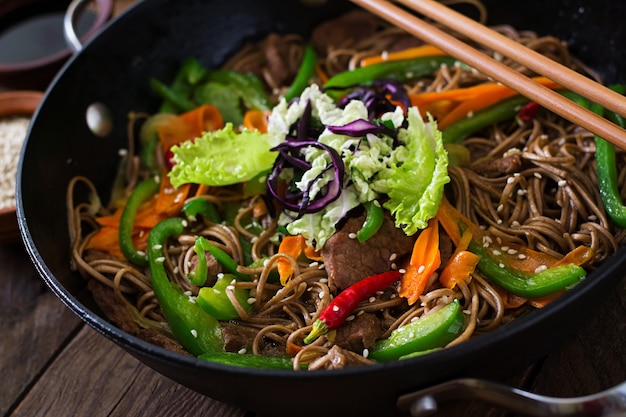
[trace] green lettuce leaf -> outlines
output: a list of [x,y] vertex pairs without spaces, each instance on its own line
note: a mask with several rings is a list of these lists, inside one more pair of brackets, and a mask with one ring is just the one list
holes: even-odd
[[169,175],[172,184],[176,187],[186,183],[194,183],[212,186],[221,186],[234,184],[250,180],[258,174],[271,168],[276,157],[276,153],[269,150],[277,145],[275,136],[265,134],[252,130],[244,130],[240,132],[235,132],[232,124],[228,123],[224,128],[213,132],[206,132],[200,137],[192,141],[187,141],[177,146],[172,147],[174,165]]
[[413,235],[419,230],[425,228],[429,219],[435,216],[443,195],[444,185],[450,181],[447,170],[448,164],[448,157],[443,145],[441,132],[436,128],[436,124],[429,115],[429,123],[424,123],[418,111],[414,108],[410,108],[408,114],[408,128],[400,133],[399,139],[404,142],[409,154],[403,163],[388,172],[386,183],[389,199],[383,206],[394,215],[396,227],[402,228],[407,235]]

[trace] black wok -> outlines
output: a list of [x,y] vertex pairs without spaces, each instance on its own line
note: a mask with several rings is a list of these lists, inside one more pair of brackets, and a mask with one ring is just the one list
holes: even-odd
[[[535,311],[487,335],[449,349],[401,362],[327,372],[293,372],[252,370],[217,365],[172,353],[131,336],[110,324],[95,305],[80,275],[71,272],[65,194],[69,179],[76,175],[84,175],[94,180],[102,195],[106,195],[115,172],[119,148],[126,147],[126,118],[129,111],[155,111],[159,99],[150,90],[148,78],[170,79],[183,59],[195,55],[208,67],[219,65],[248,40],[258,38],[271,31],[307,33],[313,24],[352,7],[348,2],[334,0],[319,8],[306,7],[296,0],[187,0],[148,0],[138,4],[110,25],[67,64],[52,84],[35,118],[22,153],[18,183],[18,219],[25,244],[39,272],[55,294],[84,321],[146,364],[181,384],[222,401],[231,402],[264,415],[298,415],[385,416],[397,414],[396,401],[400,395],[460,376],[502,378],[540,358],[564,337],[568,336],[594,305],[611,290],[623,275],[626,259],[623,249],[581,284],[541,311]],[[490,23],[507,23],[560,37],[570,42],[573,51],[601,72],[608,82],[622,81],[626,57],[621,51],[626,35],[622,27],[625,4],[612,1],[587,2],[583,0],[505,2],[489,0]],[[106,138],[97,137],[87,129],[84,110],[93,102],[104,102],[112,111],[114,123],[112,134]]]

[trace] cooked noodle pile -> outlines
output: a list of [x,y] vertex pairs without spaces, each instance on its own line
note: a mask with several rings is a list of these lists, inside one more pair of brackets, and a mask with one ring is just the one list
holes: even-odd
[[[449,167],[451,183],[446,186],[446,198],[469,219],[487,229],[495,247],[500,237],[558,258],[580,245],[592,246],[595,256],[590,269],[610,257],[624,240],[624,232],[611,225],[601,203],[596,176],[593,135],[548,112],[541,112],[529,122],[511,121],[492,126],[465,140],[464,144],[471,152],[471,165]],[[276,219],[267,214],[257,220],[264,230],[260,235],[246,229],[259,198],[243,199],[239,188],[209,188],[202,197],[222,208],[235,202],[241,206],[233,227],[202,221],[193,222],[176,241],[169,242],[165,264],[169,277],[191,297],[199,293],[186,276],[195,266],[194,240],[198,236],[203,236],[215,243],[242,265],[244,257],[239,235],[246,236],[252,244],[252,259],[270,259],[256,268],[240,266],[240,271],[256,278],[253,282],[236,282],[233,286],[250,289],[251,311],[246,311],[234,295],[230,297],[241,318],[222,323],[225,334],[232,332],[235,339],[244,335],[253,341],[248,354],[295,354],[294,369],[307,362],[308,369],[339,368],[351,365],[373,363],[362,346],[336,345],[330,336],[319,337],[313,344],[303,346],[302,339],[310,332],[312,324],[333,296],[323,262],[299,262],[288,255],[277,254]],[[122,259],[85,248],[91,236],[98,228],[95,217],[110,214],[108,209],[93,201],[86,203],[75,201],[74,195],[84,195],[85,187],[96,193],[88,178],[78,177],[69,185],[68,200],[74,267],[88,279],[96,300],[110,318],[125,330],[172,349],[182,350],[172,338],[151,287],[148,271]],[[409,307],[393,285],[361,303],[335,337],[336,341],[350,331],[350,323],[370,319],[383,329],[378,338],[386,338],[393,330],[458,298],[466,315],[465,331],[449,345],[457,344],[501,326],[534,306],[529,300],[509,295],[475,272],[468,284],[461,283],[453,289],[443,288],[435,278],[418,302]],[[225,67],[242,71],[261,65],[260,74],[275,98],[283,92],[298,69],[305,40],[297,36],[272,34],[261,42],[245,48],[228,62]],[[357,66],[361,58],[420,44],[401,30],[376,21],[376,31],[368,36],[328,45],[318,65],[330,76]],[[406,86],[409,92],[441,91],[489,82],[487,77],[459,65],[441,68],[434,76],[421,79]],[[501,26],[498,31],[543,54],[593,77],[592,73],[569,54],[567,47],[559,40]],[[287,259],[294,265],[295,276],[285,287],[268,279],[280,257]],[[136,156],[131,155],[128,167],[128,190],[132,189],[144,173],[139,170]],[[512,161],[510,172],[493,176],[485,162],[494,159]],[[281,69],[265,57],[277,50],[287,57]],[[626,184],[623,157],[619,154],[620,184]],[[502,58],[505,63],[530,76],[534,75],[527,69]],[[240,349],[233,340],[232,350]]]

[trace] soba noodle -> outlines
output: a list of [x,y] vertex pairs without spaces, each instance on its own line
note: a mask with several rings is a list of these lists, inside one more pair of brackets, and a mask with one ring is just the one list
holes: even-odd
[[[487,230],[495,241],[501,238],[559,258],[579,245],[593,248],[595,255],[590,269],[608,259],[624,241],[624,232],[612,225],[604,210],[598,189],[592,134],[552,114],[541,112],[528,123],[505,122],[488,128],[464,141],[474,165],[449,167],[450,184],[446,185],[446,198],[464,215]],[[309,369],[329,369],[375,362],[367,357],[367,350],[353,351],[339,347],[326,335],[307,345],[301,344],[314,321],[333,296],[323,262],[302,262],[288,255],[277,253],[276,239],[277,221],[268,214],[258,220],[264,230],[260,235],[244,228],[260,198],[243,199],[237,188],[213,188],[201,196],[221,207],[235,201],[242,206],[232,226],[202,221],[195,222],[175,241],[168,246],[164,265],[171,280],[190,296],[197,295],[199,288],[192,285],[187,277],[195,265],[194,241],[197,236],[205,236],[240,263],[240,271],[256,278],[252,282],[233,282],[234,287],[249,289],[252,308],[248,311],[231,291],[229,297],[240,318],[222,323],[224,327],[238,327],[255,335],[247,353],[260,354],[285,353],[295,345],[294,370],[307,363]],[[147,269],[136,266],[124,259],[87,249],[91,237],[98,229],[97,216],[110,214],[112,207],[104,207],[98,201],[76,202],[77,189],[88,188],[89,194],[98,195],[89,178],[77,177],[69,184],[68,199],[73,267],[109,297],[113,307],[101,302],[106,313],[125,330],[148,337],[152,341],[178,350],[159,307]],[[504,325],[534,306],[531,301],[508,294],[490,282],[478,272],[474,272],[470,281],[449,289],[432,280],[419,302],[410,307],[393,286],[379,292],[360,304],[347,320],[352,320],[366,313],[376,314],[384,330],[380,338],[387,338],[394,329],[439,309],[453,298],[459,299],[466,316],[466,324],[460,336],[448,345],[455,345]],[[384,53],[408,38],[401,30],[379,23],[380,29],[372,36],[331,46],[320,59],[319,65],[328,76],[356,67],[361,58]],[[566,45],[557,39],[501,25],[498,31],[539,52],[595,78],[595,74],[571,56]],[[426,77],[406,85],[408,92],[442,91],[489,82],[488,78],[467,67],[442,67],[433,77]],[[281,95],[297,70],[302,56],[305,40],[295,35],[285,35],[280,42],[287,50],[287,73],[278,77],[269,65],[263,66],[262,77],[275,99]],[[244,72],[252,63],[265,62],[266,46],[281,35],[273,34],[258,43],[246,46],[223,66]],[[508,175],[488,177],[473,169],[482,159],[508,157],[520,158],[522,169]],[[285,287],[269,279],[280,258],[289,260],[296,272]],[[129,192],[143,174],[131,147],[126,173]],[[251,259],[266,261],[258,266],[243,266],[244,257],[239,235],[251,241]],[[499,57],[505,63],[530,76],[535,74],[513,62]],[[620,184],[625,184],[626,166],[620,156],[619,169]],[[134,125],[142,116],[135,114],[129,130],[132,145]],[[484,8],[478,3],[483,20],[485,15]],[[120,306],[126,317],[120,320]]]

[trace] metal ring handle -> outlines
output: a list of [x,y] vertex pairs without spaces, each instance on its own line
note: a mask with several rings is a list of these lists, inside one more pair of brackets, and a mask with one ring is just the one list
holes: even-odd
[[437,411],[437,403],[451,400],[468,399],[482,401],[492,405],[500,406],[504,409],[530,416],[543,417],[553,416],[586,417],[613,417],[624,416],[626,412],[626,381],[610,389],[592,395],[570,398],[559,398],[543,396],[492,382],[468,378],[455,380],[399,397],[398,404],[398,409],[410,411],[412,417],[423,417],[431,415]]
[[98,9],[98,15],[92,27],[85,36],[85,38],[91,37],[95,32],[97,28],[101,27],[110,16],[113,8],[111,0],[72,0],[65,12],[63,22],[63,29],[66,42],[73,52],[78,52],[83,48],[83,44],[75,30],[75,26],[81,14],[91,2],[96,2]]

